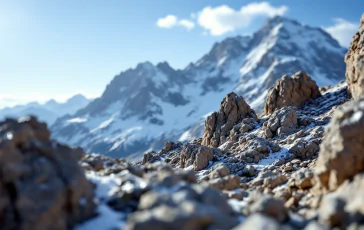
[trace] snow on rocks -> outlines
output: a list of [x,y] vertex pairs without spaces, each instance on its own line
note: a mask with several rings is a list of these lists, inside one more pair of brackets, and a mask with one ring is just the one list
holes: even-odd
[[[175,170],[170,165],[160,162],[148,163],[140,167],[142,174],[135,175],[135,171],[131,165],[124,161],[118,161],[103,158],[103,160],[117,164],[123,170],[115,174],[105,170],[96,171],[89,171],[87,175],[90,180],[96,184],[96,193],[99,203],[98,216],[78,226],[77,230],[96,229],[100,227],[105,229],[201,229],[208,227],[212,229],[229,229],[238,224],[240,215],[228,204],[226,197],[217,190],[205,185],[198,185],[194,172],[186,170]],[[105,222],[104,226],[100,226],[104,220]]]

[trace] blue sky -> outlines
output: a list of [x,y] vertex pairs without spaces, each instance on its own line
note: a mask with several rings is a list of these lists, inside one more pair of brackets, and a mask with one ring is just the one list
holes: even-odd
[[61,100],[80,92],[90,96],[100,95],[105,87],[116,74],[141,62],[149,60],[153,63],[168,61],[173,67],[183,68],[190,62],[198,59],[210,49],[213,43],[226,37],[241,34],[250,34],[258,29],[267,17],[278,14],[293,18],[303,23],[326,28],[340,40],[342,44],[347,44],[353,34],[357,30],[360,18],[364,8],[364,0],[289,0],[255,1],[242,0],[238,1],[198,0],[110,0],[106,1],[90,0],[65,0],[59,1],[37,0],[2,0],[0,4],[0,59],[1,63],[0,106],[8,105],[34,100],[43,101],[50,98]]

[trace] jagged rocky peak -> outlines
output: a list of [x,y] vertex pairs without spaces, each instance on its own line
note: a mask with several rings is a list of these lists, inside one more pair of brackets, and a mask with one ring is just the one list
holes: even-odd
[[235,36],[237,37],[233,37],[227,38],[220,42],[216,42],[213,46],[209,53],[204,56],[197,62],[197,66],[202,66],[208,64],[214,63],[220,65],[224,62],[231,59],[238,58],[244,52],[245,52],[250,49],[250,44],[252,40],[251,36]]
[[173,104],[177,106],[186,104],[188,101],[183,95],[179,93],[179,89],[185,84],[188,83],[188,80],[181,71],[176,71],[166,62],[159,63],[155,67],[151,62],[147,62],[139,63],[136,67],[125,71],[114,77],[114,79],[107,86],[102,96],[93,102],[83,110],[79,111],[75,116],[81,116],[87,114],[95,115],[103,112],[113,104],[118,103],[120,108],[119,111],[124,111],[122,117],[125,118],[136,115],[140,118],[145,118],[157,113],[161,110],[158,105],[154,103],[156,99]]
[[202,139],[202,145],[208,146],[217,147],[224,143],[228,134],[233,127],[235,125],[244,118],[252,118],[256,120],[257,118],[255,111],[251,109],[249,105],[245,102],[243,98],[232,92],[227,95],[226,96],[221,103],[219,111],[213,113],[207,117],[205,124],[205,130]]
[[275,85],[269,90],[267,98],[265,104],[265,113],[269,114],[273,113],[276,109],[282,108],[286,106],[294,106],[299,107],[305,102],[310,99],[314,99],[321,96],[319,89],[315,81],[310,78],[305,72],[301,71],[296,73],[291,77],[285,75],[275,83]]
[[345,62],[347,66],[346,69],[346,76],[348,84],[348,88],[353,97],[356,99],[364,95],[364,15],[363,13],[360,24],[360,27],[358,31],[354,36],[352,41],[348,52],[345,58]]

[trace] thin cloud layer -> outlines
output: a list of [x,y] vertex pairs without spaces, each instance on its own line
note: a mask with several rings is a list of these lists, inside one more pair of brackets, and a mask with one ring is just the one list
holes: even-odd
[[324,28],[327,32],[339,42],[341,46],[345,47],[349,47],[353,37],[356,32],[358,31],[359,25],[355,23],[353,23],[341,18],[335,18],[334,20],[333,18],[334,24],[335,25],[328,27]]

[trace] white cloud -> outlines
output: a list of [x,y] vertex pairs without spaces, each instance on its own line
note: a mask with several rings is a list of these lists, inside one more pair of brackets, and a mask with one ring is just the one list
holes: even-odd
[[333,37],[344,47],[349,47],[353,37],[356,32],[358,31],[359,25],[355,23],[353,23],[341,18],[335,18],[334,20],[333,18],[334,24],[334,25],[329,27],[323,28]]
[[213,7],[209,6],[202,9],[198,14],[198,24],[205,29],[211,33],[209,34],[216,36],[235,31],[238,29],[246,27],[250,25],[254,18],[261,16],[268,16],[270,17],[278,15],[282,15],[288,10],[287,6],[274,7],[267,2],[262,2],[258,3],[250,3],[244,6],[242,6],[240,10],[236,10],[226,5],[222,5],[217,7]]
[[178,23],[177,17],[173,15],[167,15],[166,17],[158,19],[157,24],[158,27],[165,28],[171,28],[177,25]]
[[190,30],[194,28],[195,27],[195,23],[189,20],[185,19],[180,20],[174,15],[167,15],[166,17],[158,19],[157,22],[157,26],[161,28],[165,28],[168,29],[179,26],[186,28],[188,30]]
[[179,24],[184,27],[188,30],[190,30],[194,28],[195,26],[195,24],[191,21],[184,19],[182,20],[181,21],[180,19]]

